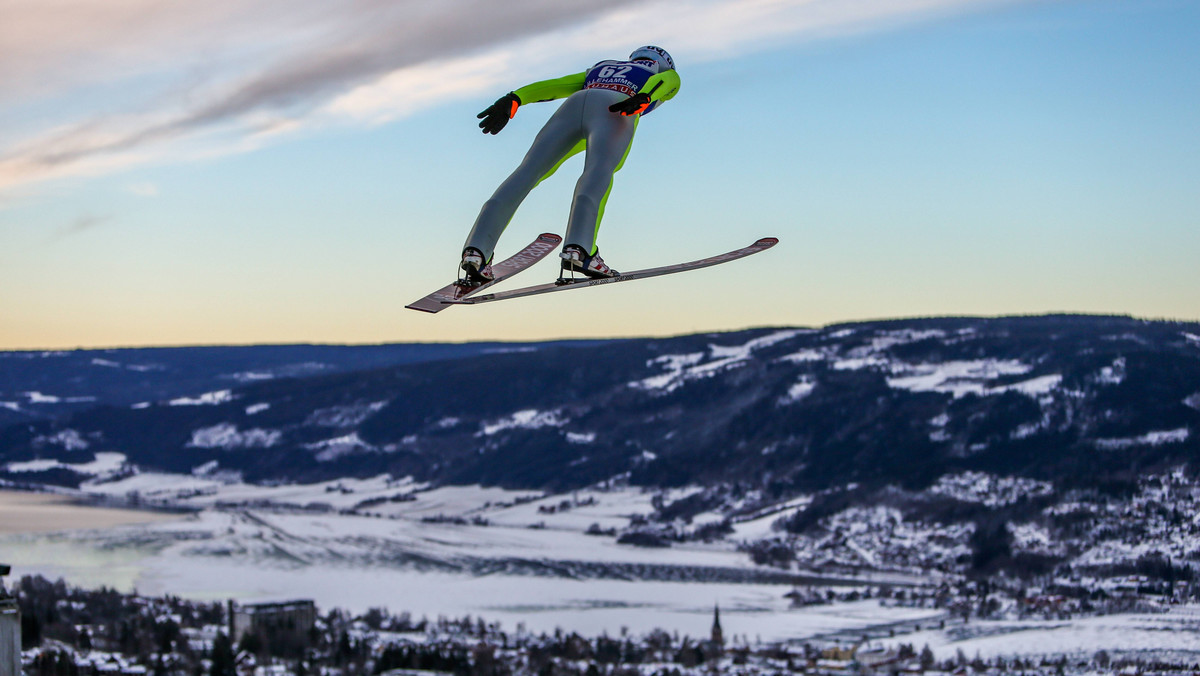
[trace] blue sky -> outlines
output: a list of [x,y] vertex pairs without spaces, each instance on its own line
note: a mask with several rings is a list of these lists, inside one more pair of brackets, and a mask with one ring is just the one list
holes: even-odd
[[[214,1],[201,5],[140,0],[81,2],[64,14],[32,0],[19,0],[0,9],[0,72],[0,349],[229,343],[445,341],[651,335],[908,316],[1096,312],[1200,320],[1200,5],[1190,0],[704,0],[596,3],[558,0],[322,3],[299,0]],[[679,96],[642,122],[626,167],[617,177],[599,240],[605,259],[620,270],[648,267],[713,255],[774,234],[781,245],[751,259],[694,273],[424,315],[402,307],[453,277],[459,250],[480,205],[517,162],[556,104],[527,105],[498,137],[480,135],[474,115],[496,97],[529,81],[574,72],[647,42],[670,49],[684,82]],[[581,158],[576,158],[529,197],[499,244],[501,257],[545,231],[562,232]],[[505,286],[549,281],[557,272],[547,261]]]

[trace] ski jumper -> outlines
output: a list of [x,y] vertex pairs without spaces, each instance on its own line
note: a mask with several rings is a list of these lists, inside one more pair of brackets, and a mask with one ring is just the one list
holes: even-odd
[[[584,169],[576,185],[563,245],[577,245],[590,254],[596,252],[596,238],[615,173],[621,168],[627,155],[640,117],[652,111],[678,92],[680,81],[675,69],[660,71],[657,63],[643,60],[633,61],[603,61],[584,72],[530,84],[513,92],[520,101],[513,104],[513,114],[520,103],[566,99],[537,135],[525,157],[517,168],[484,204],[464,246],[479,249],[487,260],[491,260],[496,243],[521,203],[532,189],[555,172],[569,158],[586,149]],[[609,106],[641,93],[649,94],[649,104],[636,114],[626,115],[610,111]]]

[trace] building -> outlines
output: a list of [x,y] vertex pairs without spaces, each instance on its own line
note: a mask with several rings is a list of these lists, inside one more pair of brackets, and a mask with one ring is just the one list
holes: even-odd
[[309,634],[315,625],[316,617],[316,608],[313,600],[297,600],[284,602],[240,605],[231,600],[229,604],[229,635],[235,647],[246,634],[256,634],[265,639],[274,642],[286,642],[290,644],[303,644],[307,642]]
[[714,618],[711,633],[711,643],[719,650],[723,649],[724,645],[723,631],[720,623],[719,610],[719,606],[714,605]]
[[21,673],[21,617],[17,600],[6,591],[2,578],[8,575],[11,569],[8,565],[0,564],[0,675],[17,675]]
[[704,659],[710,664],[710,670],[714,671],[718,669],[718,665],[720,661],[725,654],[725,642],[719,614],[719,607],[714,604],[714,610],[713,621],[709,641],[701,644],[700,648],[703,652]]

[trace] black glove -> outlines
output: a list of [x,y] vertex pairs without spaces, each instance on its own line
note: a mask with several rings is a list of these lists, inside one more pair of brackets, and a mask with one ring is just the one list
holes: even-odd
[[501,131],[507,123],[515,114],[518,107],[522,102],[515,93],[511,92],[499,99],[492,105],[476,116],[483,121],[478,124],[484,133],[495,135]]
[[609,110],[612,112],[628,116],[638,114],[644,111],[650,104],[651,100],[649,93],[641,92],[622,101],[610,105]]

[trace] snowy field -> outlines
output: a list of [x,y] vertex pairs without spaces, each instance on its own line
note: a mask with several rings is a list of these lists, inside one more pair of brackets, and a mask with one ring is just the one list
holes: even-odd
[[1145,658],[1168,655],[1189,655],[1192,660],[1200,651],[1200,606],[1173,606],[1169,612],[1158,614],[1126,614],[1085,618],[1063,621],[1011,621],[973,622],[945,631],[923,631],[887,641],[892,644],[909,643],[919,647],[928,643],[938,660],[954,658],[960,649],[969,659],[978,655],[984,658],[1069,655],[1089,659],[1102,649],[1110,654],[1139,655]]
[[[13,576],[38,573],[88,587],[105,585],[149,595],[173,594],[194,599],[256,601],[312,598],[323,608],[341,607],[357,612],[380,606],[420,618],[478,616],[502,623],[508,630],[553,631],[558,628],[590,635],[648,632],[656,627],[694,637],[708,634],[714,606],[720,605],[726,633],[750,640],[776,641],[935,616],[935,611],[880,608],[874,601],[804,609],[790,608],[788,585],[708,580],[714,572],[753,573],[760,569],[730,543],[649,548],[618,545],[613,537],[584,534],[594,523],[605,528],[625,526],[632,515],[650,513],[652,495],[636,489],[592,490],[550,497],[478,487],[447,487],[434,490],[384,477],[305,486],[255,487],[200,478],[141,474],[117,482],[85,486],[89,492],[167,499],[201,508],[196,514],[143,524],[0,536],[0,560],[13,565]],[[339,509],[398,494],[408,498],[369,506],[375,517],[294,509],[321,503]],[[267,500],[294,507],[288,511],[260,507]],[[767,526],[753,522],[748,528],[762,531]]]

